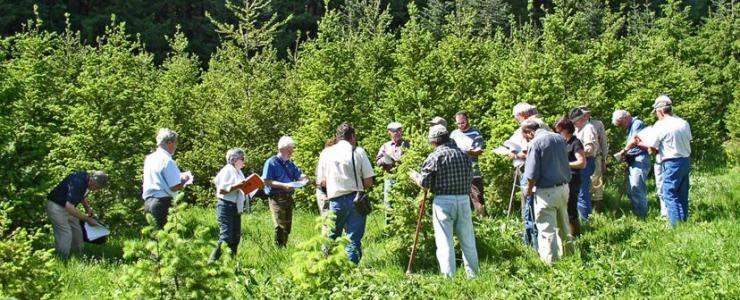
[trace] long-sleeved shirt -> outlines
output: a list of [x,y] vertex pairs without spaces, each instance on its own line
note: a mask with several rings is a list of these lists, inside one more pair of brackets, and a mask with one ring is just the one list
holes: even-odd
[[384,154],[389,156],[394,162],[399,161],[405,149],[408,149],[410,146],[409,142],[405,140],[401,140],[398,144],[392,140],[391,141],[384,143],[379,150],[376,156],[376,164],[384,168],[385,171],[390,171],[395,163],[391,162],[390,165],[384,158]]
[[455,146],[451,139],[447,143],[437,146],[433,152],[429,154],[422,166],[421,173],[421,185],[426,188],[430,188],[435,195],[466,195],[470,193],[471,185],[473,177],[472,164],[470,157]]

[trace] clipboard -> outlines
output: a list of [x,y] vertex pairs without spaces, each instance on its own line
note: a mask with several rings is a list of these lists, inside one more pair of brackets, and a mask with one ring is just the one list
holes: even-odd
[[241,190],[245,193],[243,194],[249,195],[254,192],[264,187],[264,182],[261,178],[260,176],[255,173],[250,174],[246,179],[246,183],[241,186]]

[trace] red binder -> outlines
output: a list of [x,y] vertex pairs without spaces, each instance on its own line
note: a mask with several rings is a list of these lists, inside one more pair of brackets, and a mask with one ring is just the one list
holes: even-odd
[[246,178],[246,184],[242,185],[241,189],[244,193],[248,195],[256,190],[261,189],[264,187],[264,183],[260,176],[254,173],[253,173],[247,177]]

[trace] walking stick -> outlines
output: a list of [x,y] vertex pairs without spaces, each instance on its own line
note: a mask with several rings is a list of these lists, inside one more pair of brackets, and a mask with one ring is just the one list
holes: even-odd
[[421,226],[422,219],[424,214],[425,204],[427,197],[428,190],[426,188],[424,191],[423,198],[420,204],[419,208],[419,212],[417,220],[415,235],[410,256],[409,261],[407,268],[406,275],[410,275],[412,272],[413,262],[415,257],[418,239]]
[[510,199],[507,212],[507,217],[509,217],[511,213],[514,196],[517,185],[518,187],[517,180],[518,176],[519,178],[519,170],[520,172],[519,166],[515,167],[514,177],[512,185],[512,189],[510,197]]

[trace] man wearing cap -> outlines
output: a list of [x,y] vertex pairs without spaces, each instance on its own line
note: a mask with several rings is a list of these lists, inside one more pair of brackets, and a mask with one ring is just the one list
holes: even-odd
[[576,127],[576,137],[582,142],[587,162],[586,167],[581,172],[581,187],[578,198],[578,210],[582,221],[587,225],[592,209],[591,186],[592,186],[591,177],[595,171],[596,163],[596,158],[599,152],[598,136],[595,128],[588,120],[584,111],[580,108],[573,108],[569,113],[568,118],[573,122]]
[[[391,208],[389,197],[390,190],[395,183],[394,167],[398,164],[404,151],[410,147],[409,142],[403,139],[402,135],[403,125],[397,122],[388,123],[387,129],[391,140],[382,145],[376,156],[376,164],[382,167],[387,172],[384,182],[384,203],[386,210]],[[386,215],[386,222],[387,218],[387,212]]]
[[661,161],[662,174],[663,178],[661,192],[667,211],[670,225],[675,227],[678,222],[685,222],[688,217],[688,202],[691,148],[690,143],[692,136],[689,123],[673,114],[671,100],[668,96],[662,95],[656,98],[653,107],[658,120],[653,126],[654,136],[641,140],[634,140],[627,145],[626,150],[633,147],[638,143],[642,143],[652,148],[651,151],[657,151],[657,159]]
[[429,123],[430,127],[436,125],[441,125],[446,128],[447,126],[447,122],[444,118],[437,116],[436,115]]
[[[535,121],[539,126],[538,127],[547,131],[552,131],[540,116],[536,106],[524,102],[520,102],[514,106],[512,112],[515,119],[519,124],[527,120]],[[521,161],[525,161],[528,147],[528,142],[522,133],[521,127],[518,127],[509,139],[504,143],[510,145],[516,145],[520,146],[519,151],[513,151],[507,156],[511,159],[517,159]],[[520,185],[521,191],[525,191],[527,185],[527,181],[523,174],[520,176]],[[526,194],[522,192],[521,203],[521,207],[524,208],[526,201]]]
[[293,196],[294,188],[290,183],[306,180],[307,176],[295,165],[291,159],[295,148],[295,143],[291,137],[284,136],[279,139],[278,146],[278,153],[266,160],[264,164],[262,178],[265,184],[265,192],[269,197],[268,203],[272,214],[273,221],[275,228],[275,240],[278,247],[282,248],[286,246],[292,226],[292,218],[294,203]]
[[337,127],[336,133],[337,143],[324,149],[320,156],[316,174],[319,185],[326,188],[330,211],[336,215],[334,225],[330,230],[329,238],[336,239],[345,231],[350,241],[346,249],[349,259],[353,264],[358,264],[362,256],[362,246],[361,241],[364,234],[367,216],[361,214],[355,209],[353,201],[358,192],[364,191],[372,187],[375,174],[367,154],[363,148],[357,146],[357,139],[354,128],[348,123],[344,123]]
[[[98,226],[94,218],[95,214],[88,201],[87,195],[88,191],[96,191],[108,186],[108,178],[106,174],[100,171],[89,172],[81,171],[79,172],[74,172],[63,179],[47,196],[47,202],[46,211],[53,228],[55,243],[55,247],[57,254],[66,259],[73,252],[78,252],[82,250],[83,244],[83,236],[80,221],[84,221],[92,226]],[[82,214],[76,207],[81,202],[86,210],[86,214]]]
[[525,120],[521,125],[523,135],[530,142],[525,165],[524,175],[527,179],[526,195],[534,196],[534,211],[536,226],[538,233],[538,252],[541,260],[547,264],[555,263],[562,255],[572,253],[574,249],[570,236],[569,221],[567,211],[567,203],[569,192],[568,184],[571,178],[566,141],[558,134],[540,128],[538,123],[532,120]]
[[485,143],[482,135],[479,130],[471,127],[469,122],[467,112],[461,111],[455,114],[456,123],[458,128],[450,134],[450,139],[454,140],[459,149],[466,153],[472,159],[473,176],[470,194],[471,205],[475,208],[476,213],[479,217],[483,217],[487,216],[484,197],[484,184],[478,161],[478,157],[482,154],[485,147]]
[[[626,162],[628,167],[628,179],[627,194],[632,205],[633,211],[639,217],[646,217],[648,212],[647,195],[646,179],[649,173],[651,165],[650,157],[646,149],[638,147],[634,147],[628,150],[621,150],[616,154],[621,160]],[[637,135],[637,134],[645,128],[645,124],[638,118],[633,116],[628,112],[624,110],[615,110],[612,116],[612,122],[615,126],[623,128],[628,131],[626,140],[628,145]]]
[[592,199],[594,208],[598,212],[603,212],[604,207],[603,202],[603,193],[605,185],[606,161],[608,153],[608,139],[606,135],[604,123],[599,120],[593,118],[589,110],[585,107],[581,107],[589,124],[592,124],[595,130],[596,131],[599,151],[596,155],[594,173],[591,177],[592,185]]
[[156,225],[159,229],[163,228],[167,222],[168,210],[172,204],[171,201],[178,195],[178,191],[185,187],[185,183],[191,179],[186,175],[181,173],[176,163],[172,158],[176,150],[177,144],[177,133],[167,128],[161,128],[156,136],[157,149],[145,158],[143,169],[142,199],[145,201],[144,210],[147,214],[151,214],[155,218]]
[[433,152],[428,155],[421,168],[421,176],[413,179],[417,184],[424,188],[431,190],[434,195],[433,202],[433,226],[435,235],[436,253],[441,273],[448,278],[454,276],[456,269],[453,234],[457,235],[462,249],[464,266],[466,273],[469,278],[475,277],[479,271],[478,258],[475,241],[471,208],[469,203],[470,199],[471,182],[473,175],[471,158],[458,148],[450,139],[447,129],[441,125],[435,125],[430,128],[428,136],[429,141],[435,148]]

